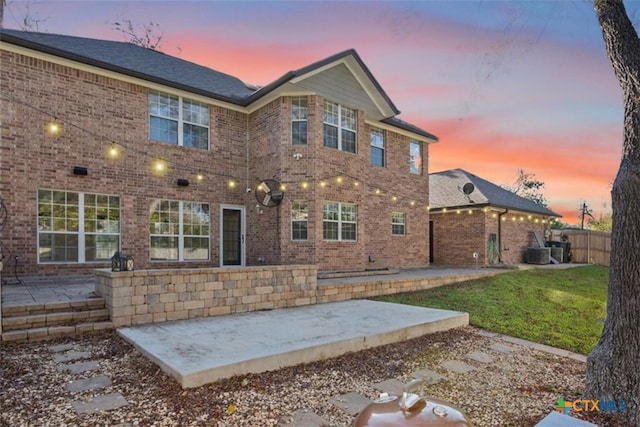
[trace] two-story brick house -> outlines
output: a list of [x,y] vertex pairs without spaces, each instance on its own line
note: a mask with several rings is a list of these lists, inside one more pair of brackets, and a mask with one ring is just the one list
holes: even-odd
[[108,266],[111,257],[117,250],[134,256],[136,269],[291,264],[315,264],[321,270],[426,266],[429,262],[429,212],[428,144],[438,141],[435,136],[396,117],[400,113],[354,50],[345,51],[287,74],[265,87],[253,87],[232,76],[129,43],[1,29],[0,34],[0,195],[4,217],[0,234],[6,274],[12,274],[16,260],[18,275],[77,274]]

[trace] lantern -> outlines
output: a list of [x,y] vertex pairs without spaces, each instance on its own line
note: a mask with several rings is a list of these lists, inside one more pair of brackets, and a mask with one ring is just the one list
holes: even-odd
[[132,256],[130,255],[126,255],[121,258],[122,262],[123,271],[133,271],[134,269],[134,260]]
[[121,252],[116,251],[111,259],[111,268],[113,272],[118,272],[123,270],[122,265],[122,259],[120,253]]

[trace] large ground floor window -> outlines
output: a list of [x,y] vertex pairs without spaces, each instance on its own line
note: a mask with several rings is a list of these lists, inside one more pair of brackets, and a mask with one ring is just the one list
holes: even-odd
[[150,238],[150,254],[151,260],[176,260],[180,261],[195,260],[209,260],[210,254],[210,215],[209,204],[196,202],[188,202],[168,200],[155,200],[151,203],[149,220]]
[[352,241],[356,240],[357,232],[357,209],[355,204],[332,202],[325,202],[323,205],[323,238],[326,240],[337,240]]
[[43,263],[56,262],[79,263],[109,260],[120,247],[120,200],[119,196],[40,189],[38,193],[38,262]]

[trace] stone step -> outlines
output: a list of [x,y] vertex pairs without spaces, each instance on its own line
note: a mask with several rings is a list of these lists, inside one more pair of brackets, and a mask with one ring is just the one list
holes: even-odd
[[29,329],[56,326],[72,326],[81,323],[102,321],[109,320],[109,311],[105,308],[80,311],[54,312],[46,314],[35,314],[19,316],[15,315],[11,316],[3,317],[2,322],[2,331],[9,331],[23,329]]
[[35,303],[15,305],[2,305],[2,313],[3,317],[23,316],[63,312],[69,312],[84,311],[105,308],[105,300],[99,297],[93,298],[62,301],[55,301],[44,303]]
[[78,323],[74,325],[62,326],[49,326],[26,329],[19,329],[7,331],[3,330],[2,337],[2,342],[12,342],[39,341],[77,334],[114,328],[113,322],[100,320],[101,321],[93,321]]

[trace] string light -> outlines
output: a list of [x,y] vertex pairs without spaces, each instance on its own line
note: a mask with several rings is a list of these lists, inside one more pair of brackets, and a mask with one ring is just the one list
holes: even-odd
[[54,118],[47,122],[46,127],[48,133],[52,136],[57,136],[61,134],[62,132],[63,127],[62,123],[55,118]]
[[198,173],[197,175],[196,173],[196,180],[200,182],[202,182],[204,179],[204,175],[202,173]]
[[309,185],[308,182],[302,182],[301,185],[302,189],[306,189],[304,190],[308,189]]
[[231,189],[235,189],[236,185],[236,182],[233,180],[229,180],[227,183],[228,187]]

